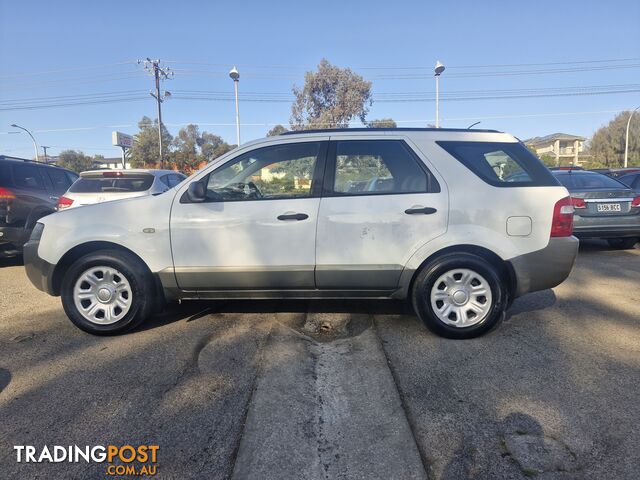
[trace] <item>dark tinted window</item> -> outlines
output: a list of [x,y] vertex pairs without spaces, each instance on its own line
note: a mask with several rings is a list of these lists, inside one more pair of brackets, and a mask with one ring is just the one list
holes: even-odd
[[170,187],[170,179],[171,175],[168,174],[161,177],[160,176],[160,180],[165,186]]
[[419,161],[409,149],[404,142],[393,140],[372,140],[364,141],[356,140],[350,141],[336,141],[335,168],[333,175],[333,192],[337,194],[352,195],[360,195],[402,193],[420,193],[430,191],[430,183],[434,183],[424,168],[419,165]]
[[0,187],[12,186],[13,184],[11,177],[11,169],[10,165],[6,163],[0,162]]
[[176,186],[182,182],[186,177],[183,175],[179,174],[175,174],[170,176],[169,183],[170,187],[172,187]]
[[438,144],[450,154],[487,183],[496,186],[506,187],[515,186],[554,186],[558,184],[548,169],[541,163],[539,159],[520,143],[440,141]]
[[16,187],[35,189],[44,189],[44,185],[43,180],[40,175],[39,168],[32,165],[18,165],[13,166],[13,171],[14,183]]
[[143,174],[139,175],[128,175],[120,177],[81,177],[69,188],[69,192],[80,193],[119,192],[117,193],[130,192],[139,192],[148,190],[151,186],[154,180],[152,175]]
[[79,175],[72,173],[68,171],[64,171],[67,176],[70,182],[70,184],[74,183],[79,177]]
[[561,183],[570,190],[606,189],[606,188],[615,189],[628,188],[626,185],[608,176],[596,173],[574,172],[569,173],[557,174],[556,176]]
[[47,168],[46,172],[50,179],[53,185],[54,192],[59,193],[63,193],[67,191],[72,182],[69,181],[69,179],[63,170],[60,170],[52,168]]
[[313,174],[321,146],[319,142],[289,144],[260,148],[242,155],[219,168],[209,175],[207,182],[208,197],[210,201],[251,200],[303,197],[310,197]]
[[636,189],[640,189],[640,174],[629,174],[619,178],[618,180],[630,187]]

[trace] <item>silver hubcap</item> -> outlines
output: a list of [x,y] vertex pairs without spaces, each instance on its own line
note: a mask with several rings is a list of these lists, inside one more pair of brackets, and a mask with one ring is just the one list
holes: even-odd
[[73,295],[75,306],[84,318],[95,324],[106,325],[114,323],[122,319],[130,309],[132,301],[132,290],[129,282],[123,274],[112,267],[96,266],[87,270],[80,275],[74,287]]
[[432,308],[439,320],[449,325],[460,328],[474,325],[484,320],[492,307],[492,296],[489,284],[480,274],[468,269],[454,269],[445,273],[438,278],[432,287],[430,297]]

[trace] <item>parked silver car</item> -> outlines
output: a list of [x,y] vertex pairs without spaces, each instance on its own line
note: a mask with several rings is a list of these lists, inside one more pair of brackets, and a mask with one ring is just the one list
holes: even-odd
[[57,206],[59,210],[120,199],[159,194],[179,184],[186,178],[185,174],[170,170],[126,169],[128,170],[98,170],[82,172],[79,179],[75,181],[63,196],[59,198]]
[[618,180],[596,172],[576,170],[553,171],[554,175],[569,191],[574,209],[574,235],[580,238],[605,238],[612,248],[626,249],[633,248],[640,238],[640,196],[627,185]]

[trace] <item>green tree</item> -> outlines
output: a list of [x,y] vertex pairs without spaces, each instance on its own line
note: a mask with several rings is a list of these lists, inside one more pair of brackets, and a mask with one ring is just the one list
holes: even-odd
[[288,131],[288,129],[282,125],[278,124],[268,131],[266,136],[268,137],[273,136],[277,136],[283,133]]
[[201,138],[202,141],[200,147],[202,156],[204,161],[209,162],[235,148],[236,144],[229,144],[223,140],[220,136],[207,132],[203,132]]
[[60,166],[79,173],[80,172],[92,169],[94,161],[92,157],[85,155],[83,152],[74,150],[63,150],[58,157],[58,165]]
[[199,126],[190,124],[180,130],[172,143],[172,151],[170,155],[170,160],[179,170],[189,172],[196,170],[202,162],[208,162],[231,150],[234,146],[228,144],[219,136],[204,131],[200,133]]
[[305,84],[301,89],[294,85],[292,89],[295,96],[290,120],[291,128],[295,130],[300,130],[318,128],[341,128],[348,127],[350,121],[354,118],[358,118],[364,123],[369,107],[372,103],[371,92],[371,82],[366,81],[359,75],[347,68],[343,69],[330,64],[326,59],[321,59],[316,72],[305,72]]
[[368,128],[397,128],[397,124],[396,123],[393,119],[389,118],[384,118],[380,119],[377,119],[370,121],[366,124]]
[[202,160],[199,150],[202,140],[198,125],[190,124],[185,127],[180,129],[177,135],[173,140],[171,145],[174,149],[169,156],[170,162],[182,171],[190,171],[196,168]]
[[[623,165],[624,158],[626,126],[631,112],[627,111],[620,113],[606,125],[596,131],[590,141],[588,151],[591,156],[592,163],[604,164],[608,167],[617,167]],[[631,121],[629,135],[629,152],[628,157],[629,165],[640,165],[640,115],[636,114]]]
[[[135,135],[133,147],[130,150],[131,165],[135,168],[147,168],[159,165],[158,128],[158,123],[156,119],[152,121],[149,117],[145,116],[138,122],[139,132]],[[162,128],[163,150],[166,156],[172,141],[171,135],[163,124]]]

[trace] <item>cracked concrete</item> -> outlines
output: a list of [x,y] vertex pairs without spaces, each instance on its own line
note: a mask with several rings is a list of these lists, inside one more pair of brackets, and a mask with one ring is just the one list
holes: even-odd
[[374,329],[368,328],[354,336],[343,338],[349,322],[358,325],[371,324],[367,314],[335,314],[324,317],[322,322],[334,322],[339,328],[332,329],[340,338],[330,341],[325,337],[322,343],[284,326],[275,326],[265,348],[261,371],[248,414],[233,475],[234,479],[267,478],[277,471],[280,478],[321,479],[341,478],[424,479],[426,474],[390,372]]

